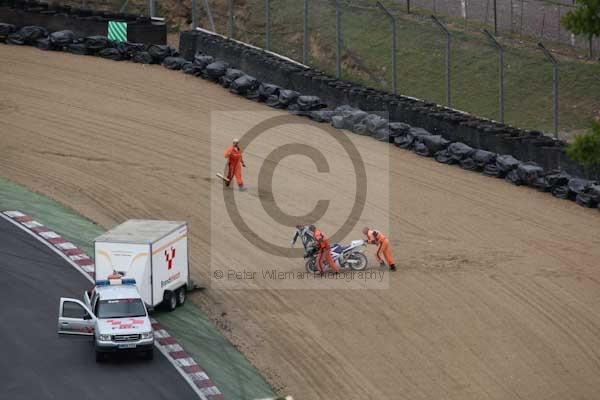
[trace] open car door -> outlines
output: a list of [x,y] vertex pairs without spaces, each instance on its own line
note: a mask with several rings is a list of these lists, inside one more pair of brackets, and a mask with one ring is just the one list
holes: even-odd
[[58,321],[58,333],[63,334],[90,335],[94,335],[94,330],[95,318],[87,306],[77,299],[67,298],[61,298],[60,301]]

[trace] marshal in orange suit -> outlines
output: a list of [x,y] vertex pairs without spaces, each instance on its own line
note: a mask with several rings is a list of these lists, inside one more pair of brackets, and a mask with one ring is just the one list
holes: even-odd
[[382,233],[376,230],[365,227],[362,232],[367,236],[367,242],[370,244],[375,244],[378,246],[375,255],[377,260],[381,266],[385,266],[386,262],[391,271],[396,271],[396,267],[393,258],[390,246],[389,241],[386,236]]
[[239,145],[239,140],[234,138],[232,146],[228,147],[223,156],[228,160],[227,165],[227,179],[226,186],[229,186],[235,176],[235,178],[237,183],[241,191],[245,190],[243,182],[242,173],[242,167],[245,167],[245,164],[243,160],[242,151]]

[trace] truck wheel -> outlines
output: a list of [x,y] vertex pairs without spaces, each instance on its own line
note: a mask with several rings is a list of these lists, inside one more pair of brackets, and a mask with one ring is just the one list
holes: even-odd
[[102,352],[98,351],[95,352],[96,358],[96,362],[100,363],[106,360],[106,354]]
[[149,361],[153,360],[154,356],[154,350],[152,349],[148,351],[144,354],[144,359]]
[[168,291],[170,292],[165,292],[164,299],[165,306],[167,310],[168,311],[174,311],[177,305],[177,298],[176,293]]
[[182,305],[185,303],[186,297],[186,288],[185,286],[180,288],[177,291],[177,305],[181,306]]

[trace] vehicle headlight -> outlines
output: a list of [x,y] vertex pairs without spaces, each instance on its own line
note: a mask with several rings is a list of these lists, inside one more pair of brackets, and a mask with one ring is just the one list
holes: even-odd
[[142,339],[149,339],[153,338],[153,332],[151,331],[147,332],[143,332],[142,335]]
[[100,341],[110,341],[111,339],[111,335],[109,334],[101,334],[97,336]]

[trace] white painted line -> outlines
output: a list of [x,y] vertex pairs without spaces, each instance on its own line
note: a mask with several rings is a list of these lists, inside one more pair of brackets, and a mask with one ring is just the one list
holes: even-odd
[[21,217],[26,216],[26,215],[19,211],[4,211],[3,213],[8,216],[12,218]]
[[68,242],[63,242],[65,243],[60,243],[55,246],[59,248],[61,249],[66,250],[76,249],[78,247],[73,244],[74,243]]
[[202,381],[207,380],[209,379],[208,375],[204,372],[195,372],[197,373],[193,373],[189,374],[191,377],[193,381]]
[[188,366],[197,365],[197,364],[194,359],[190,357],[188,357],[184,358],[176,359],[175,362],[179,364],[181,366]]
[[257,400],[281,400],[279,399],[288,400],[293,400],[292,396],[287,396],[283,397],[272,397],[268,398],[254,399]]
[[287,61],[291,62],[295,64],[306,68],[310,68],[310,67],[301,63],[297,61],[282,55],[251,44],[234,39],[199,27],[197,27],[196,30],[201,31],[205,33],[227,39],[254,49],[260,50],[270,54]]
[[[33,229],[38,227],[42,227],[43,225],[35,220],[33,221],[26,222],[21,225],[23,225],[30,229]],[[17,222],[16,220],[15,222]]]
[[160,338],[170,337],[169,333],[163,329],[159,329],[154,331],[154,336]]
[[50,239],[62,237],[53,231],[45,231],[47,232],[42,232],[38,234],[46,239]]
[[155,340],[155,344],[158,349],[164,356],[175,368],[198,396],[202,400],[208,400],[205,394],[201,391],[199,389],[194,383],[190,376],[178,365],[174,359],[169,356],[168,352]]
[[85,272],[89,273],[94,272],[94,265],[84,265],[86,266],[81,266],[81,267]]
[[68,256],[71,260],[75,261],[82,260],[88,260],[91,258],[84,254],[78,254],[76,255],[72,255]]
[[211,386],[209,387],[199,389],[206,395],[217,395],[222,394],[216,386]]
[[80,272],[92,283],[94,283],[93,279],[75,263],[67,256],[58,249],[41,237],[32,231],[26,228],[20,223],[8,217],[2,213],[0,213],[0,217],[8,221],[33,237],[40,242],[45,245],[61,257],[66,261],[72,266]]
[[165,349],[166,351],[170,353],[175,352],[184,351],[184,349],[178,344],[170,344],[168,345],[162,345]]

